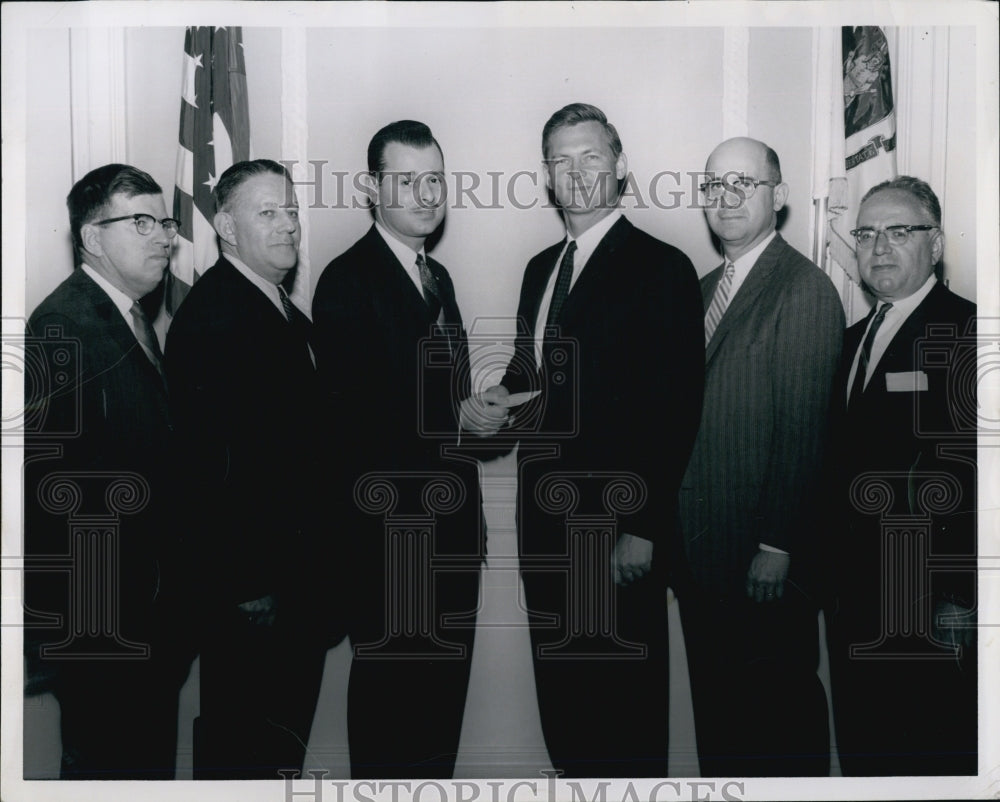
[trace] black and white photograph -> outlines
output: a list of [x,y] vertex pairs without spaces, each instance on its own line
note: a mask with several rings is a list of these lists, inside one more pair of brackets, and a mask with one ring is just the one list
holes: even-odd
[[993,2],[955,2],[205,2],[95,2],[2,4],[3,316],[2,677],[0,798],[6,800],[247,799],[281,802],[545,802],[822,799],[992,799],[1000,782],[1000,294],[1000,12]]

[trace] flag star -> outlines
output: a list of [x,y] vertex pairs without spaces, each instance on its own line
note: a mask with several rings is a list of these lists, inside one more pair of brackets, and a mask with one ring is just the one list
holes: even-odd
[[203,182],[204,185],[208,186],[209,190],[214,192],[215,187],[218,179],[209,172],[209,177],[207,181]]
[[193,62],[195,67],[203,67],[202,60],[204,54],[200,53],[192,57]]

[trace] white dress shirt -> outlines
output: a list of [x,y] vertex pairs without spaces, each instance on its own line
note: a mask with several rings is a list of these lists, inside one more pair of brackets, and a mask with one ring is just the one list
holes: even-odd
[[127,294],[112,284],[89,265],[85,263],[81,263],[80,267],[109,297],[121,314],[132,333],[136,335],[134,319],[130,311],[134,302]]
[[[577,249],[574,255],[573,271],[570,283],[570,291],[591,256],[601,241],[611,228],[622,216],[621,210],[616,208],[613,212],[593,225],[576,239]],[[570,241],[575,240],[567,231],[567,241],[558,256],[542,296],[535,328],[535,352],[537,368],[541,370],[545,327],[561,261]]]
[[[886,312],[882,323],[873,340],[867,371],[864,381],[865,388],[893,338],[905,321],[926,297],[936,283],[936,278],[932,272],[922,287],[906,298],[892,302],[892,307]],[[847,399],[849,399],[857,371],[864,340],[875,318],[874,314],[869,320],[858,348],[854,356],[847,384]],[[876,310],[886,302],[877,301]]]
[[777,234],[773,231],[752,249],[735,260],[729,260],[725,257],[727,261],[732,261],[735,269],[728,297],[729,299],[728,305],[731,305],[732,301],[760,256]]
[[423,288],[417,263],[417,255],[424,255],[426,261],[426,255],[423,248],[418,252],[394,237],[389,231],[376,221],[375,226],[378,232],[392,251],[414,284],[421,296],[424,297]]

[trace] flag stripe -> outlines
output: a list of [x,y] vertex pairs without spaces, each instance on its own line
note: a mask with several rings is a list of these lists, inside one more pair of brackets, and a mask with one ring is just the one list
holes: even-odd
[[219,175],[235,161],[249,159],[249,119],[244,55],[241,28],[188,27],[185,34],[181,89],[173,214],[181,223],[171,264],[166,297],[167,313],[173,315],[189,289],[218,258],[217,239],[212,223],[215,214],[214,189]]

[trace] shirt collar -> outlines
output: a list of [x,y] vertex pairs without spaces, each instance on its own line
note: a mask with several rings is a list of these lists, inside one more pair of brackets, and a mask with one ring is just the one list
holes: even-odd
[[392,234],[376,220],[375,225],[376,229],[401,264],[412,274],[416,272],[416,261],[418,253],[424,255],[424,250],[422,247],[419,252],[415,252],[411,247],[403,243],[392,235]]
[[80,266],[83,271],[107,294],[117,308],[118,308],[125,319],[131,326],[130,315],[130,311],[135,301],[114,285],[87,263],[83,262]]
[[567,240],[576,242],[577,246],[575,264],[581,266],[585,264],[603,238],[618,220],[622,218],[622,212],[620,208],[615,208],[611,213],[593,225],[575,239],[567,230]]
[[278,310],[284,315],[283,307],[277,285],[264,278],[255,272],[237,257],[225,252],[224,256],[235,268],[277,306]]
[[769,234],[749,251],[745,253],[735,260],[732,260],[736,271],[736,275],[741,277],[746,275],[757,261],[762,253],[775,237],[777,232],[773,229]]

